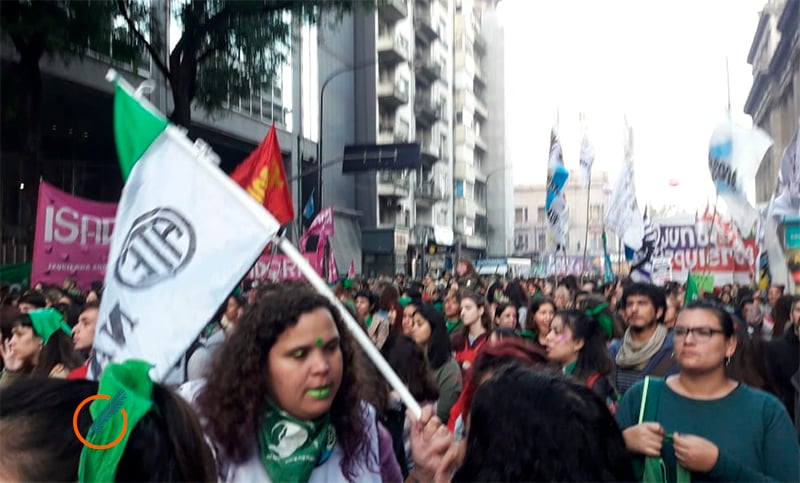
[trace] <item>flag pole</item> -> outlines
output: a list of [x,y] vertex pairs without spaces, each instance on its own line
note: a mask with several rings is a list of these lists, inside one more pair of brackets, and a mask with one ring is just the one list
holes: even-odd
[[289,240],[282,237],[279,242],[280,249],[290,258],[312,286],[321,294],[330,300],[339,310],[345,324],[366,354],[380,372],[387,380],[392,388],[397,392],[403,402],[415,417],[419,418],[421,414],[421,407],[411,394],[407,388],[381,354],[366,333],[351,315],[350,313],[335,296],[328,286]]
[[[586,269],[586,265],[588,242],[589,220],[591,185],[591,170],[589,170],[587,174],[587,189],[586,194],[587,198],[586,205],[586,214],[585,229],[584,248],[582,262],[582,279],[585,283]],[[583,137],[582,144],[585,140],[586,134],[586,124],[585,113],[580,113],[580,120]],[[583,143],[580,150],[583,151]],[[584,154],[581,151],[581,156]]]

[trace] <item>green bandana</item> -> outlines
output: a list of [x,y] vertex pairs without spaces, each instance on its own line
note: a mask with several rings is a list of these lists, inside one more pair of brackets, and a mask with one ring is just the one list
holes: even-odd
[[350,289],[354,284],[354,280],[348,278],[343,281],[343,287],[346,289]]
[[534,340],[538,337],[537,336],[536,332],[528,330],[522,330],[520,333],[521,337],[528,339]]
[[307,482],[314,468],[324,463],[330,456],[336,443],[336,434],[328,414],[312,422],[300,420],[291,416],[268,400],[269,405],[259,437],[259,449],[262,463],[271,480],[275,482]]
[[563,373],[566,374],[572,374],[577,364],[577,360],[570,363],[566,366],[563,369]]
[[53,308],[45,308],[32,311],[28,313],[32,323],[35,334],[42,339],[44,345],[46,345],[51,337],[59,330],[61,330],[72,338],[72,331],[68,324],[66,324],[62,315],[59,311]]
[[591,310],[587,310],[586,314],[594,318],[598,323],[604,331],[609,338],[613,338],[613,320],[603,311],[609,307],[607,303],[603,303]]
[[136,425],[153,408],[152,395],[153,382],[148,375],[152,365],[140,360],[129,360],[119,364],[109,364],[100,375],[98,394],[109,396],[110,400],[96,399],[89,407],[94,422],[84,437],[91,444],[101,446],[108,445],[117,441],[113,446],[103,449],[94,449],[84,444],[81,454],[78,472],[79,483],[115,481],[117,468],[124,452],[130,435]]
[[365,320],[366,327],[369,328],[370,328],[373,321],[373,314],[370,314]]
[[450,333],[462,324],[462,320],[458,318],[458,320],[454,322],[450,321],[446,321],[446,326],[448,335]]
[[398,300],[399,304],[404,308],[410,304],[412,300],[412,298],[407,296],[402,296],[398,298]]

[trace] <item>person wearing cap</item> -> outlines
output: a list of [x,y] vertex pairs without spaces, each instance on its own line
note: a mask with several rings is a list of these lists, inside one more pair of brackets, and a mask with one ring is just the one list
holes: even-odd
[[0,379],[0,387],[8,385],[17,377],[27,374],[40,376],[64,378],[70,371],[83,363],[83,359],[75,350],[71,339],[72,332],[59,311],[53,308],[32,310],[26,314],[20,314],[13,323],[11,338],[5,342],[0,350],[5,366],[3,375]]
[[216,470],[210,449],[206,443],[197,417],[190,406],[170,388],[151,380],[149,374],[150,364],[139,359],[106,365],[98,381],[46,379],[21,381],[0,391],[0,432],[14,436],[0,438],[0,481],[68,481],[81,483],[124,481],[215,481]]

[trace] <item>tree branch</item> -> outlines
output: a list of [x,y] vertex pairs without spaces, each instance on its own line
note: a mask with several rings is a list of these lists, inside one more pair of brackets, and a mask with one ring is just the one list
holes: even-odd
[[[233,14],[229,8],[225,7],[213,16],[207,21],[199,26],[198,32],[201,37],[206,35],[210,31],[215,29],[221,24],[227,21]],[[294,6],[296,6],[296,2],[288,0],[287,1],[271,2],[262,8],[252,10],[248,12],[237,12],[238,16],[254,15],[286,10],[290,10]]]
[[144,44],[145,47],[150,54],[154,62],[158,68],[171,84],[172,82],[170,71],[160,58],[157,50],[152,45],[136,27],[128,12],[124,0],[117,0],[118,6],[123,17],[131,30],[139,41]]

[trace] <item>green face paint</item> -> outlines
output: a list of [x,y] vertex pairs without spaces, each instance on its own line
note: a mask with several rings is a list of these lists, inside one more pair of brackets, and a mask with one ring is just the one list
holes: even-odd
[[325,399],[329,397],[331,392],[330,386],[325,386],[315,389],[311,389],[307,391],[308,395],[316,399]]
[[322,346],[323,348],[323,340],[320,338],[316,338],[315,343],[316,346],[321,348]]

